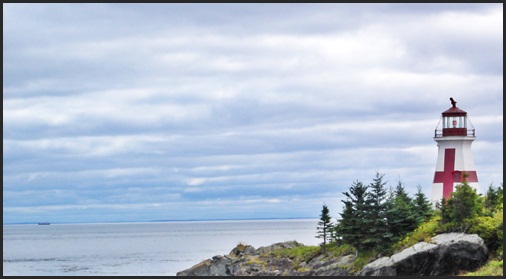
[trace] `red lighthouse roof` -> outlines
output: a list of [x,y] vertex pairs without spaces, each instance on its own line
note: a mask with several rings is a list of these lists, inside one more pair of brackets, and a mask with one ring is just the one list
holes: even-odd
[[442,113],[443,116],[466,116],[467,114],[467,112],[460,109],[461,108],[455,107],[453,107],[447,110]]

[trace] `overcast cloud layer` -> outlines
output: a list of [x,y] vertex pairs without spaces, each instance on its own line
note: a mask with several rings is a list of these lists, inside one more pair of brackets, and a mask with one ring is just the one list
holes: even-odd
[[418,184],[429,196],[438,151],[433,136],[442,112],[451,107],[449,97],[453,97],[468,115],[476,130],[473,153],[482,192],[492,183],[498,187],[503,181],[503,4],[305,4],[3,4],[3,222],[93,222],[204,219],[318,217],[324,202],[335,219],[342,207],[343,194],[357,179],[368,185],[377,172],[384,174],[389,186],[394,187],[400,180],[412,195]]

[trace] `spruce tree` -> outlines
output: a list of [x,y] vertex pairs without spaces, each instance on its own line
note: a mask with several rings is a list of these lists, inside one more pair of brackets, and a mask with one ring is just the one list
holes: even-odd
[[329,210],[327,206],[324,204],[321,213],[320,218],[320,222],[319,220],[317,230],[317,234],[316,238],[323,238],[322,248],[324,253],[325,253],[327,241],[330,241],[331,238],[332,228],[331,218],[329,214]]
[[394,192],[395,197],[402,200],[406,203],[408,203],[408,204],[412,202],[412,200],[406,192],[404,187],[401,181],[398,181],[398,183]]
[[387,216],[389,232],[391,237],[385,242],[389,243],[393,243],[406,234],[412,231],[416,228],[417,224],[417,220],[413,208],[412,200],[405,191],[401,181],[399,182],[394,193],[394,196],[387,201]]
[[427,220],[434,214],[434,210],[433,210],[431,202],[429,200],[422,191],[421,185],[417,185],[417,192],[412,202],[413,202],[413,206],[416,218],[417,224],[418,225]]
[[341,214],[340,212],[341,219],[338,219],[333,231],[334,233],[334,238],[339,244],[346,243],[351,244],[351,240],[356,233],[355,228],[356,224],[355,217],[355,213],[352,202],[348,200],[342,201],[344,204]]
[[387,193],[385,187],[386,182],[383,182],[384,174],[380,174],[377,172],[373,181],[369,186],[370,192],[366,204],[367,204],[366,225],[368,229],[366,237],[363,241],[363,246],[374,249],[382,249],[388,245],[388,240],[391,236],[388,226],[387,219],[387,210],[386,197]]
[[358,249],[363,249],[363,239],[368,235],[367,218],[367,207],[366,202],[368,194],[367,191],[368,187],[358,180],[353,183],[348,192],[342,192],[347,198],[347,200],[342,200],[344,207],[342,213],[340,213],[341,218],[336,227],[336,233],[342,242],[353,246]]

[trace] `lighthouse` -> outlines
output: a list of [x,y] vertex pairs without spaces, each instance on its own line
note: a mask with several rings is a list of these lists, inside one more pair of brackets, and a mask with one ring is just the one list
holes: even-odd
[[479,193],[479,187],[477,173],[475,168],[471,150],[471,145],[475,138],[475,130],[467,116],[467,112],[462,110],[456,106],[456,101],[450,97],[452,107],[442,113],[442,116],[435,130],[434,139],[437,143],[438,149],[438,154],[431,194],[431,202],[434,204],[442,200],[442,196],[446,199],[450,198],[455,186],[466,180],[469,185]]

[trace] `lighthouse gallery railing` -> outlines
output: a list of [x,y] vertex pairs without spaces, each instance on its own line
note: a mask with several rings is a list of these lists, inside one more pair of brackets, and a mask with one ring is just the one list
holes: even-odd
[[[434,137],[437,138],[443,137],[443,133],[442,129],[435,129]],[[475,129],[467,129],[467,133],[466,136],[471,136],[475,137]]]

